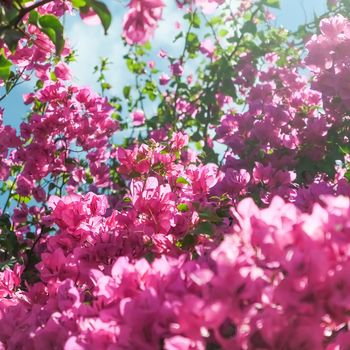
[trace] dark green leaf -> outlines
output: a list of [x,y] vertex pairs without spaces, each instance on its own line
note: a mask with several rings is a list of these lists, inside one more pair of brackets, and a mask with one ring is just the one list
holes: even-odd
[[251,21],[248,21],[250,22],[246,22],[243,26],[242,29],[242,33],[250,33],[254,35],[254,33],[255,35],[257,31],[257,27],[256,24]]
[[13,29],[5,29],[1,31],[0,35],[0,39],[4,41],[10,50],[13,52],[16,48],[20,39],[23,37],[23,32],[22,34],[19,30]]
[[92,0],[90,3],[91,8],[93,9],[100,19],[105,32],[106,35],[111,24],[112,20],[112,16],[108,8],[103,2],[95,0]]
[[2,214],[0,217],[0,227],[3,228],[7,228],[9,231],[11,227],[11,223],[10,218],[8,214]]
[[30,12],[29,19],[29,23],[34,25],[38,25],[38,23],[39,15],[37,11],[33,10]]
[[38,23],[43,32],[48,35],[48,36],[54,44],[56,48],[56,54],[59,55],[62,50],[64,46],[63,31],[63,27],[61,23],[56,16],[52,15],[45,15],[43,16],[42,16],[38,19]]
[[200,234],[204,234],[211,235],[213,232],[213,227],[211,223],[206,221],[205,222],[201,222],[197,227],[196,226],[195,233]]

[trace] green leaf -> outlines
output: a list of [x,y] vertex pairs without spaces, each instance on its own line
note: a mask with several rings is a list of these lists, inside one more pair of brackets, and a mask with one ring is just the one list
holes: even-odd
[[220,37],[225,37],[228,33],[229,35],[229,31],[226,29],[221,29],[218,34]]
[[189,206],[185,203],[180,203],[182,204],[177,205],[177,209],[181,212],[187,212],[189,210]]
[[11,267],[17,262],[16,258],[13,257],[11,258],[10,259],[0,263],[0,271],[2,271],[7,268],[10,267]]
[[0,57],[0,79],[5,80],[6,80],[10,77],[11,71],[11,65],[12,65],[11,61],[7,60],[3,54],[1,54]]
[[344,145],[340,146],[339,144],[339,149],[341,152],[342,153],[345,155],[346,155],[350,154],[350,145],[348,144],[349,145]]
[[183,37],[183,32],[182,31],[178,33],[173,40],[173,44],[174,43],[179,39]]
[[23,33],[16,29],[2,29],[4,30],[0,31],[0,39],[3,40],[11,51],[14,52],[17,47],[19,40],[23,37]]
[[177,177],[176,183],[187,184],[185,185],[190,185],[190,183],[183,177],[179,177],[178,179]]
[[250,33],[254,35],[254,33],[255,35],[257,31],[257,27],[256,24],[251,21],[248,21],[250,22],[246,22],[243,26],[242,29],[242,33]]
[[5,228],[7,228],[9,231],[11,227],[11,223],[10,216],[7,214],[3,214],[1,215],[0,216],[0,227],[4,229]]
[[14,194],[12,198],[17,201],[20,202],[22,202],[26,204],[29,203],[32,198],[30,197],[32,196],[21,196],[17,194]]
[[37,26],[38,25],[39,15],[37,11],[33,10],[30,13],[28,21],[29,21],[29,23]]
[[350,182],[350,170],[349,168],[345,174],[345,178]]
[[196,237],[190,234],[188,234],[180,240],[176,242],[176,246],[179,248],[184,249],[188,249],[192,247],[196,244]]
[[213,226],[210,222],[204,221],[206,222],[202,222],[196,227],[195,232],[197,234],[203,234],[212,235],[213,233]]
[[72,3],[73,7],[78,8],[78,9],[82,7],[86,6],[86,1],[84,0],[72,0]]
[[274,8],[280,9],[280,0],[264,0],[263,3],[267,6]]
[[38,23],[43,32],[48,35],[48,36],[54,44],[56,48],[56,54],[59,55],[62,50],[64,46],[63,31],[63,27],[61,23],[56,16],[52,15],[45,15],[43,16],[42,16],[38,19]]
[[200,18],[197,13],[194,12],[193,15],[192,19],[193,27],[196,28],[200,28],[201,22]]
[[19,10],[12,6],[8,7],[7,6],[3,6],[1,7],[0,7],[2,11],[0,12],[2,12],[0,16],[1,17],[0,19],[3,25],[5,19],[5,23],[11,25],[17,18],[19,14]]
[[106,35],[111,24],[112,20],[112,16],[108,8],[103,2],[95,0],[91,0],[90,5],[92,9],[93,9],[100,19],[105,32]]
[[195,42],[199,42],[198,37],[195,33],[191,32],[188,34],[187,41],[190,43]]
[[55,33],[63,33],[63,27],[61,23],[57,17],[53,15],[42,15],[38,20],[39,25],[43,28],[46,28],[51,29],[55,31]]

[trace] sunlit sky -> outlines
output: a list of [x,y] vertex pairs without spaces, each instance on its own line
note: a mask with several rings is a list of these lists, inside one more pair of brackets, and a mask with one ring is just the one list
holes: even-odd
[[[78,51],[77,63],[72,64],[73,74],[73,82],[78,85],[88,85],[98,90],[96,82],[96,75],[93,75],[93,67],[98,64],[100,57],[108,57],[112,63],[108,75],[108,80],[113,86],[116,93],[120,92],[123,86],[130,82],[131,77],[128,73],[123,61],[123,55],[127,52],[120,39],[122,23],[122,19],[127,1],[107,1],[113,14],[113,22],[108,35],[105,36],[101,26],[93,27],[85,25],[78,17],[65,18],[66,33],[72,47]],[[326,11],[326,0],[281,0],[281,10],[274,11],[276,18],[276,24],[283,26],[288,29],[294,29],[300,24],[312,20],[314,13],[319,14]],[[172,44],[172,39],[176,34],[175,22],[181,22],[182,13],[174,8],[175,0],[165,0],[167,6],[163,18],[152,42],[155,53],[161,49],[176,54],[183,45],[180,39],[176,44]],[[5,123],[18,127],[22,117],[25,115],[26,109],[22,102],[22,94],[30,91],[31,85],[27,83],[18,86],[0,105],[5,108]]]

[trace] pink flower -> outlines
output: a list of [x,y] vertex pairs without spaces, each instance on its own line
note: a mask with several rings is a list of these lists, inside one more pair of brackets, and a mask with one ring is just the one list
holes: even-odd
[[223,4],[225,0],[196,0],[194,1],[196,5],[201,7],[204,13],[209,14],[213,13],[216,10],[217,6]]
[[63,62],[59,62],[55,67],[55,69],[54,71],[57,78],[63,80],[71,80],[72,76],[69,68],[67,64]]
[[17,193],[22,196],[29,196],[34,186],[34,185],[33,181],[24,175],[20,175],[17,180]]
[[45,200],[46,198],[46,193],[44,189],[42,187],[38,186],[39,187],[35,187],[32,192],[33,192],[33,195],[36,201],[41,202]]
[[140,126],[144,124],[145,122],[145,115],[143,111],[139,110],[132,112],[131,115],[133,121],[133,125],[136,126]]
[[160,76],[159,81],[160,85],[164,85],[168,84],[169,80],[170,82],[170,77],[165,73],[164,73]]
[[0,298],[5,297],[11,296],[14,292],[15,293],[21,282],[21,275],[23,271],[24,267],[18,264],[16,264],[13,270],[7,268],[2,272],[0,272]]
[[165,50],[160,50],[158,54],[159,57],[162,58],[166,58],[167,56],[167,52],[163,51]]
[[176,62],[176,63],[171,64],[170,68],[171,70],[171,74],[174,76],[181,76],[183,73],[183,67],[181,63],[180,62]]
[[207,38],[201,42],[200,47],[199,49],[201,53],[202,53],[208,57],[212,58],[213,57],[214,49],[215,51],[215,46],[211,40],[212,39]]
[[143,44],[150,39],[154,32],[157,26],[157,22],[161,19],[163,7],[164,7],[162,0],[131,0],[128,6],[130,9],[128,13],[124,16],[123,31],[124,36],[128,44]]
[[88,25],[92,25],[93,26],[101,24],[101,21],[99,17],[94,11],[92,8],[89,8],[86,12],[82,11],[80,11],[80,17],[84,20],[82,21]]
[[173,148],[178,150],[188,145],[189,139],[188,135],[181,132],[176,132],[178,133],[174,133],[171,140]]
[[202,342],[198,341],[191,340],[190,338],[186,338],[182,336],[173,336],[173,337],[166,339],[164,346],[164,350],[204,350],[205,348],[204,344]]

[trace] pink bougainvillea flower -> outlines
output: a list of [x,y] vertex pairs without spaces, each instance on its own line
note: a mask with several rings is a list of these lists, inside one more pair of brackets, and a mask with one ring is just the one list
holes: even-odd
[[145,115],[143,111],[139,110],[138,110],[131,113],[131,116],[133,123],[134,126],[139,126],[144,125],[145,121]]

